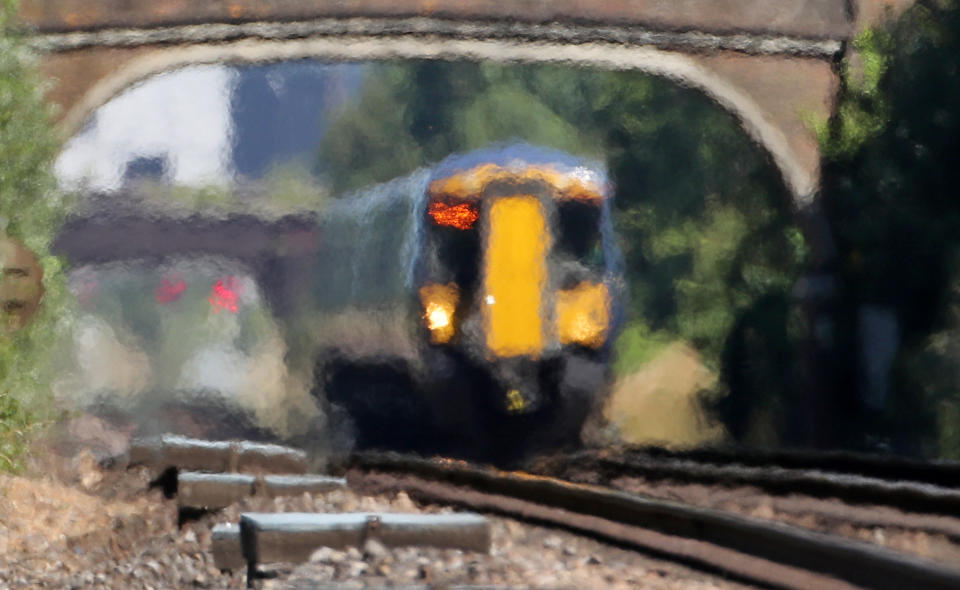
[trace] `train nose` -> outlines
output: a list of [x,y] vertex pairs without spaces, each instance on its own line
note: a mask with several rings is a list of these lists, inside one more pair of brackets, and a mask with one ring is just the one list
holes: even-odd
[[483,270],[484,282],[483,310],[487,350],[497,357],[514,357],[519,356],[538,357],[544,348],[543,293],[547,277],[546,256],[550,246],[550,236],[542,204],[534,196],[519,195],[494,199],[489,210]]

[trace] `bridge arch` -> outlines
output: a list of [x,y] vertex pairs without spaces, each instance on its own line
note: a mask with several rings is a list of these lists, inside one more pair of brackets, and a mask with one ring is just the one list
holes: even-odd
[[714,68],[703,57],[647,46],[636,46],[597,42],[580,44],[479,39],[452,39],[407,36],[393,37],[321,37],[281,40],[246,39],[229,43],[184,45],[160,48],[154,47],[134,55],[91,84],[78,100],[67,108],[60,122],[63,137],[73,136],[97,109],[131,86],[162,72],[197,64],[236,63],[261,63],[310,58],[350,61],[395,59],[461,59],[507,63],[560,63],[614,70],[636,70],[668,79],[678,84],[698,89],[720,106],[733,114],[749,136],[769,153],[791,195],[793,208],[799,212],[807,211],[813,203],[818,188],[819,166],[815,145],[812,153],[783,127],[781,119],[726,71]]

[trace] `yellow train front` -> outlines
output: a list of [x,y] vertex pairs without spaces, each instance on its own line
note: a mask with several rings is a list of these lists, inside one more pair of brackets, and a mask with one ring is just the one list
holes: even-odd
[[[600,405],[607,387],[610,346],[620,305],[621,276],[610,216],[611,187],[602,168],[569,155],[525,145],[489,149],[447,159],[419,180],[422,191],[412,203],[407,245],[411,255],[407,288],[418,325],[416,359],[340,366],[338,374],[354,376],[329,387],[333,401],[342,404],[356,422],[358,441],[364,446],[410,449],[505,461],[535,451],[576,445],[585,420]],[[378,395],[364,390],[372,380],[377,382]]]

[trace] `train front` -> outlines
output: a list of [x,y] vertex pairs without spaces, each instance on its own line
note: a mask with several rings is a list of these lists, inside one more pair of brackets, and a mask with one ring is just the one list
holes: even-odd
[[466,412],[509,445],[553,447],[576,443],[585,418],[595,409],[607,384],[609,351],[615,323],[619,286],[617,255],[610,220],[610,186],[603,169],[568,155],[523,145],[478,152],[449,159],[436,168],[426,193],[424,248],[417,280],[429,371],[440,396],[461,398]]

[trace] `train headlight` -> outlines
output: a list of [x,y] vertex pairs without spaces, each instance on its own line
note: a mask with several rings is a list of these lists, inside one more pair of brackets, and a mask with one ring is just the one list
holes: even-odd
[[427,304],[426,317],[428,328],[432,331],[440,331],[445,329],[452,325],[452,311],[442,304],[431,302]]
[[440,344],[449,342],[455,333],[454,316],[459,297],[459,290],[454,283],[444,285],[436,284],[429,284],[422,287],[419,291],[420,298],[424,310],[423,317],[430,333],[431,343]]
[[584,281],[572,289],[561,291],[557,294],[556,314],[558,338],[562,344],[577,344],[598,348],[604,343],[610,323],[610,301],[608,289],[604,284]]

